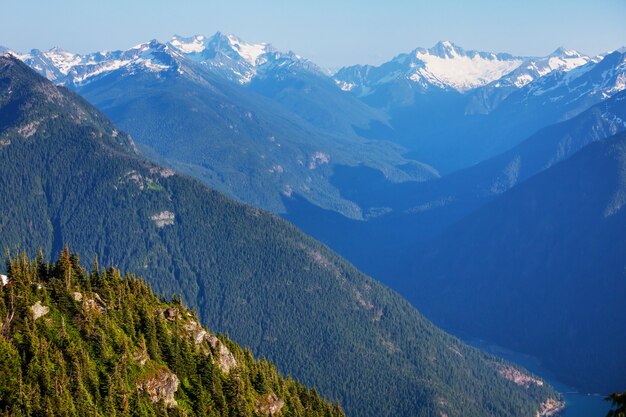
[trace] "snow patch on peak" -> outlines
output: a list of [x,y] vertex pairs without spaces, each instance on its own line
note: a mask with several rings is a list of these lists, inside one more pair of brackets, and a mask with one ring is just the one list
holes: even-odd
[[156,40],[139,44],[125,51],[99,52],[83,55],[71,53],[58,48],[54,48],[46,52],[32,50],[29,54],[15,55],[21,60],[44,76],[57,84],[66,85],[79,85],[88,83],[107,74],[120,69],[126,69],[128,74],[134,74],[139,71],[158,72],[176,69],[181,72],[178,60],[180,56],[176,50]]
[[54,47],[44,54],[53,64],[59,71],[65,75],[70,71],[73,66],[79,64],[82,58],[80,55],[71,53],[64,50],[58,47]]
[[198,53],[204,51],[206,48],[205,36],[201,35],[197,35],[190,37],[183,37],[176,35],[171,39],[170,44],[180,51],[187,54],[194,53]]
[[267,43],[250,44],[243,41],[234,35],[228,34],[227,38],[232,48],[246,61],[252,65],[256,65],[258,58],[264,53],[268,52],[269,46]]
[[486,85],[504,76],[520,66],[523,62],[522,58],[501,54],[472,51],[466,51],[462,48],[455,45],[449,41],[442,41],[428,50],[420,48],[414,51],[414,59],[410,66],[417,69],[407,78],[417,82],[426,81],[442,87],[451,87],[461,92]]
[[496,87],[505,86],[514,86],[517,88],[522,88],[537,79],[547,75],[555,71],[567,72],[584,65],[590,62],[590,58],[575,51],[558,48],[554,53],[542,58],[535,58],[527,61],[517,69],[499,81]]

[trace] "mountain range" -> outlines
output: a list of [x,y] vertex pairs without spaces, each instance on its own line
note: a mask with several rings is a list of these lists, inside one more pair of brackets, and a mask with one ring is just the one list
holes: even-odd
[[626,233],[626,134],[622,133],[588,145],[568,159],[551,167],[506,192],[492,202],[478,209],[448,229],[428,245],[411,264],[413,281],[404,283],[411,288],[404,291],[427,315],[448,330],[456,329],[541,357],[545,365],[573,385],[589,391],[606,392],[623,383],[626,370],[623,348],[625,342],[622,316],[622,299],[626,292],[625,269]]
[[[354,165],[364,163],[385,173],[396,181],[429,179],[439,175],[432,167],[404,158],[401,146],[386,141],[370,140],[345,132],[355,124],[367,125],[369,119],[383,120],[382,116],[352,96],[338,89],[330,79],[293,54],[270,53],[276,64],[251,66],[234,47],[257,51],[262,47],[245,44],[233,38],[218,34],[205,43],[215,49],[193,52],[176,37],[168,44],[152,41],[124,51],[91,54],[83,56],[53,50],[46,52],[35,51],[18,57],[54,82],[68,86],[98,106],[122,128],[130,132],[143,153],[182,172],[195,176],[212,187],[239,199],[276,212],[284,211],[283,196],[298,193],[321,207],[326,207],[352,218],[362,218],[359,207],[341,198],[328,181],[333,166],[340,164]],[[222,70],[213,72],[223,61],[228,61],[230,74],[239,73],[239,65],[246,65],[249,71],[266,73],[280,80],[280,87],[269,90],[258,76],[242,86],[240,81],[231,82]],[[343,127],[338,127],[333,118],[342,120]],[[310,120],[325,120],[326,127]],[[333,108],[342,108],[342,112],[334,114]],[[43,66],[40,62],[49,63],[54,69]],[[286,59],[295,64],[283,65]]]
[[470,347],[435,327],[397,294],[356,270],[353,266],[278,217],[230,199],[185,176],[152,163],[137,154],[133,141],[86,101],[65,88],[56,87],[11,56],[0,57],[0,190],[8,203],[0,206],[0,229],[3,246],[34,253],[39,247],[44,257],[61,251],[67,242],[85,258],[96,257],[101,265],[117,265],[144,275],[157,293],[180,294],[204,323],[274,362],[279,370],[317,388],[324,397],[338,401],[349,415],[416,415],[521,416],[538,413],[557,403],[558,397],[544,381],[519,368]]
[[[44,76],[86,97],[124,130],[129,131],[142,154],[243,201],[278,213],[401,293],[444,328],[464,337],[480,336],[537,356],[561,379],[583,390],[604,391],[618,383],[623,364],[612,341],[602,347],[597,341],[611,336],[594,328],[605,317],[614,321],[619,299],[599,289],[589,290],[602,272],[618,294],[624,294],[619,282],[621,231],[619,150],[606,143],[620,142],[618,134],[626,129],[626,55],[624,49],[591,57],[562,47],[546,57],[522,57],[509,54],[466,50],[447,41],[399,55],[381,66],[356,65],[331,74],[293,52],[280,52],[268,44],[249,44],[234,36],[219,33],[213,36],[175,37],[166,43],[153,41],[125,51],[78,55],[55,50],[16,55]],[[610,198],[614,191],[617,210],[604,217]],[[498,318],[483,307],[499,305]],[[561,208],[557,196],[571,205]],[[601,257],[598,247],[606,249],[606,258]],[[585,208],[571,214],[568,207]],[[508,293],[503,285],[520,290]],[[514,236],[505,243],[500,236]]]
[[[141,150],[154,159],[201,179],[207,184],[241,200],[281,213],[286,212],[284,196],[299,195],[318,206],[358,220],[371,216],[353,201],[342,199],[329,179],[337,165],[368,166],[394,182],[427,180],[507,150],[537,130],[567,117],[623,89],[623,53],[605,61],[602,56],[592,58],[561,47],[545,58],[517,57],[510,54],[468,51],[445,40],[428,49],[419,48],[378,67],[358,66],[341,69],[333,76],[294,52],[280,52],[267,43],[249,44],[235,36],[218,33],[212,36],[173,37],[168,43],[153,41],[122,51],[77,55],[55,48],[46,52],[34,50],[17,56],[53,82],[73,88],[106,112],[117,124],[131,133]],[[245,168],[224,153],[247,148]],[[588,85],[588,92],[576,90],[576,85]],[[607,69],[614,74],[606,79],[601,77]],[[165,118],[186,123],[162,123]],[[572,90],[569,100],[562,89]],[[308,166],[322,167],[312,173]]]
[[377,67],[359,66],[346,68],[335,74],[336,81],[372,107],[385,111],[389,118],[389,126],[372,125],[369,130],[360,132],[368,138],[388,133],[386,137],[399,143],[411,151],[406,155],[434,166],[443,174],[473,165],[508,150],[541,128],[572,117],[589,107],[624,89],[625,66],[623,52],[619,51],[596,57],[587,57],[577,52],[560,48],[546,58],[525,58],[502,54],[466,51],[448,42],[442,43],[428,50],[419,48],[409,54],[403,54]]

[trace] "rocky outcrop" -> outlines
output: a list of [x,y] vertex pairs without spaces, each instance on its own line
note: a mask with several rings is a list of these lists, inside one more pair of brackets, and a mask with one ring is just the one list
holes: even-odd
[[237,366],[237,362],[233,355],[223,343],[214,335],[211,335],[206,338],[208,342],[213,349],[216,354],[215,359],[220,370],[225,373],[229,373],[231,369]]
[[171,177],[171,176],[175,175],[175,171],[172,170],[168,168],[157,167],[154,167],[150,168],[150,173],[153,174],[157,173],[161,176],[165,178]]
[[174,224],[175,214],[169,211],[162,211],[162,212],[155,214],[150,217],[152,221],[154,221],[157,227],[160,228]]
[[49,312],[49,308],[46,306],[42,305],[41,301],[37,301],[35,304],[30,307],[31,311],[33,315],[33,319],[36,320],[41,317],[45,315]]
[[237,366],[237,362],[232,354],[225,345],[220,342],[219,347],[217,358],[219,368],[225,373],[229,373],[231,369]]
[[528,374],[524,373],[517,369],[511,366],[505,365],[499,365],[498,370],[499,374],[504,378],[511,381],[520,386],[527,388],[531,385],[543,386],[544,382],[541,380]]
[[177,402],[174,398],[174,395],[178,388],[179,384],[179,378],[173,373],[166,369],[161,369],[150,377],[143,380],[136,385],[138,389],[147,393],[153,403],[163,401],[168,408],[173,408],[177,406]]
[[150,358],[148,353],[146,349],[140,349],[136,351],[135,351],[132,357],[134,361],[138,363],[143,366],[145,365]]
[[276,416],[280,412],[284,405],[284,400],[278,397],[274,393],[270,393],[255,400],[255,411],[259,414],[269,416]]
[[553,398],[549,398],[541,404],[540,411],[537,412],[536,417],[550,417],[558,415],[565,407],[565,404],[561,401],[556,400],[558,399]]
[[162,310],[161,311],[161,312],[164,318],[170,321],[174,321],[180,318],[180,313],[178,309],[174,307]]
[[106,303],[102,299],[96,292],[92,298],[86,298],[82,293],[78,292],[73,292],[73,299],[79,302],[83,302],[84,310],[94,310],[100,312],[104,311],[106,307]]
[[201,346],[202,342],[204,341],[208,334],[208,333],[196,320],[192,320],[182,326],[186,331],[191,340],[192,340],[197,348]]

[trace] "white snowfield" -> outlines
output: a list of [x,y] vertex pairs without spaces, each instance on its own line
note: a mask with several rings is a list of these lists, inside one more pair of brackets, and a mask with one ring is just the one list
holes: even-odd
[[230,34],[226,36],[230,42],[230,44],[238,53],[242,58],[252,65],[256,65],[258,58],[263,54],[270,52],[268,44],[264,43],[254,44],[250,44],[242,41],[238,38]]
[[500,78],[518,67],[525,61],[521,58],[511,57],[502,57],[492,53],[481,53],[473,51],[466,52],[447,41],[439,43],[444,53],[437,54],[432,48],[428,50],[419,49],[415,51],[414,58],[410,64],[410,68],[419,67],[418,71],[408,77],[415,81],[424,78],[430,79],[434,84],[451,87],[461,92],[485,85]]
[[137,45],[125,51],[100,52],[83,55],[70,53],[57,47],[45,52],[34,50],[27,54],[21,54],[8,50],[12,54],[56,83],[63,85],[79,85],[87,83],[94,79],[120,69],[128,69],[130,73],[134,73],[138,69],[155,72],[178,69],[171,55],[174,51],[168,51],[168,46],[156,41],[152,41]]
[[198,53],[204,51],[206,47],[205,38],[203,35],[198,35],[188,38],[186,38],[175,35],[170,42],[170,44],[182,52],[186,54]]

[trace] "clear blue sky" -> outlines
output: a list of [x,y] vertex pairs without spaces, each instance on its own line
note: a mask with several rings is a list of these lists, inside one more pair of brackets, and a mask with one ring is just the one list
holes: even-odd
[[307,1],[257,0],[98,0],[0,0],[0,44],[22,52],[35,48],[46,49],[56,46],[79,53],[99,50],[124,49],[150,39],[168,40],[172,35],[211,34],[219,30],[237,35],[248,41],[268,41],[280,49],[290,49],[328,68],[357,63],[378,63],[419,46],[431,46],[439,40],[448,39],[468,49],[508,52],[521,55],[545,55],[561,45],[590,54],[616,49],[626,44],[626,0],[433,0],[429,1],[391,0],[382,1],[360,0],[311,0]]

